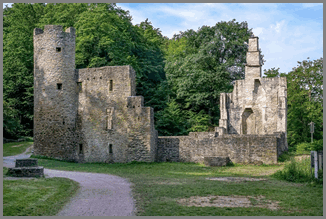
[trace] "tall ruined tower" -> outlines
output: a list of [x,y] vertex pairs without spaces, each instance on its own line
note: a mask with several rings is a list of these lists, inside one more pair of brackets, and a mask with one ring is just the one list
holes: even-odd
[[34,29],[34,125],[34,154],[41,155],[68,160],[74,160],[77,148],[75,129],[76,129],[76,120],[78,105],[78,98],[75,69],[75,29],[71,27],[62,32],[62,26],[54,25],[45,25],[44,30],[37,28]]

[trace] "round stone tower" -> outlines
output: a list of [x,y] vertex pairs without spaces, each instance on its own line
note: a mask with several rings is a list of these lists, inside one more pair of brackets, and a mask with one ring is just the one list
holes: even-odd
[[39,155],[68,160],[75,160],[77,155],[76,130],[76,121],[78,105],[78,97],[76,80],[77,76],[75,72],[75,29],[71,27],[62,32],[62,26],[54,25],[45,25],[44,30],[37,28],[34,29],[34,125],[34,154]]

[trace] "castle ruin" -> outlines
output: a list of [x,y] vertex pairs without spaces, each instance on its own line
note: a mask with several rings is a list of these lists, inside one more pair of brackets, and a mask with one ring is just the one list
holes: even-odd
[[144,107],[144,98],[136,95],[135,71],[129,66],[109,66],[97,68],[75,69],[75,28],[69,27],[64,33],[61,26],[55,25],[46,25],[43,30],[38,28],[34,28],[34,154],[65,160],[79,162],[87,162],[124,163],[134,161],[156,162],[164,161],[187,162],[203,162],[205,157],[227,157],[234,163],[276,163],[279,155],[287,149],[286,134],[286,78],[261,78],[261,64],[259,59],[258,42],[258,37],[250,38],[245,71],[245,79],[236,81],[233,92],[229,94],[221,94],[220,101],[221,119],[214,132],[192,132],[187,136],[159,137],[154,127],[154,110],[150,107]]

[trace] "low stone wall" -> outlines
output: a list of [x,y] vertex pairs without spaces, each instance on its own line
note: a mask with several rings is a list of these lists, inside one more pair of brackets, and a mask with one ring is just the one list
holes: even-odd
[[44,175],[44,168],[42,167],[17,167],[13,168],[9,168],[8,170],[8,174],[11,176],[16,177],[40,177]]
[[44,168],[42,167],[40,167],[39,168],[37,159],[29,158],[25,159],[16,159],[15,166],[14,168],[9,168],[8,171],[8,175],[10,175],[14,177],[39,177],[44,176]]
[[230,161],[229,157],[204,157],[204,164],[207,166],[226,166]]
[[179,152],[180,136],[165,136],[163,137],[159,136],[157,142],[157,162],[170,162],[168,161],[175,162],[179,162]]
[[34,167],[38,166],[38,160],[36,159],[31,158],[27,159],[16,159],[15,166],[16,167]]
[[[229,157],[233,163],[273,164],[277,163],[278,151],[278,137],[275,135],[225,135],[217,137],[212,137],[210,133],[199,134],[200,138],[194,134],[191,135],[194,137],[188,136],[158,137],[157,153],[158,157],[157,161],[166,161],[168,160],[178,162],[204,162],[204,157]],[[207,135],[206,139],[203,135]]]

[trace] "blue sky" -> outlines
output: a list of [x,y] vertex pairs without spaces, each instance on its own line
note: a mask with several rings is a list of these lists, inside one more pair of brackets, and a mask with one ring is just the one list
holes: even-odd
[[159,28],[164,36],[171,38],[173,34],[190,29],[196,30],[203,25],[212,26],[221,21],[229,21],[235,18],[237,22],[247,21],[249,28],[252,28],[255,35],[259,37],[259,45],[266,61],[262,69],[269,69],[273,67],[280,68],[280,72],[290,72],[292,68],[297,66],[297,61],[302,61],[310,57],[310,60],[318,59],[323,57],[323,3],[281,3],[277,4],[271,3],[204,3],[197,4],[193,3],[117,3],[117,6],[129,11],[133,19],[133,24],[137,24],[148,18],[152,23],[155,28]]

